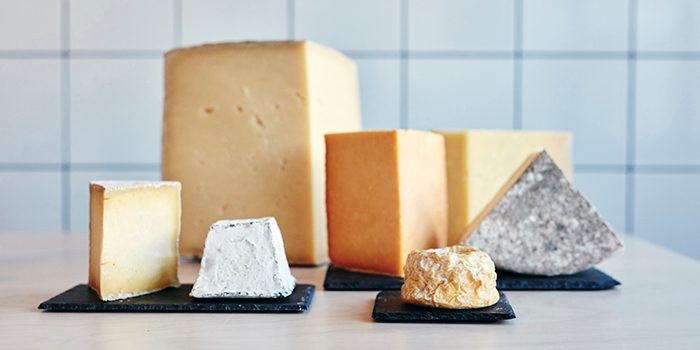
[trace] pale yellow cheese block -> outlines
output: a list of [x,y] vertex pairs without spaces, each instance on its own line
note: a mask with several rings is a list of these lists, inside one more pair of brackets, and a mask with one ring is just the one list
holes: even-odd
[[327,237],[325,209],[324,133],[360,130],[360,112],[356,66],[352,61],[336,51],[308,42],[265,42],[209,45],[173,50],[166,55],[166,89],[164,113],[162,167],[163,179],[182,182],[183,212],[181,251],[186,256],[201,256],[205,237],[211,224],[218,220],[270,216],[275,217],[281,229],[289,262],[293,264],[317,264],[327,260]]
[[101,299],[106,301],[127,298],[154,292],[172,286],[179,286],[178,274],[178,240],[180,232],[181,207],[180,202],[180,183],[173,182],[101,181],[90,183],[90,231],[89,286],[97,292]]
[[571,144],[572,140],[571,134],[567,132],[507,131],[472,130],[470,131],[437,131],[445,137],[448,182],[449,218],[448,245],[459,244],[466,228],[488,204],[515,171],[531,153],[546,149],[570,181],[573,177]]
[[327,151],[327,190],[329,249],[331,263],[335,266],[347,269],[401,276],[406,259],[411,250],[443,247],[447,239],[447,196],[443,137],[436,133],[408,130],[346,133],[326,135]]

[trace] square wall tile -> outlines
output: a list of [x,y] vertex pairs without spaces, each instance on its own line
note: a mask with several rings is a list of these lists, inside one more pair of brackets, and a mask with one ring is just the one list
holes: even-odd
[[600,173],[576,172],[574,182],[577,189],[583,193],[603,217],[613,228],[617,233],[625,233],[626,193],[626,175],[624,172],[618,173]]
[[183,0],[182,7],[182,34],[183,44],[188,45],[217,42],[256,40],[283,40],[287,38],[287,0],[260,0],[256,1],[236,0]]
[[642,164],[687,164],[700,165],[700,61],[637,61],[636,114],[636,162]]
[[512,128],[513,66],[512,60],[425,60],[411,60],[409,68],[409,127],[419,129],[465,129],[469,128],[508,129]]
[[695,51],[700,50],[700,2],[696,0],[638,0],[637,39],[637,46],[638,50],[685,51]]
[[0,162],[61,162],[61,142],[60,61],[51,59],[31,59],[19,60],[1,59],[0,64],[0,105],[2,109],[0,116]]
[[70,93],[71,107],[71,162],[106,163],[156,163],[160,162],[163,92],[163,73],[162,60],[144,59],[131,60],[127,59],[112,60],[74,59],[71,63],[71,89]]
[[0,231],[61,231],[62,206],[61,193],[61,172],[0,172]]
[[122,171],[84,172],[80,171],[70,173],[70,232],[85,233],[89,231],[89,185],[90,181],[109,180],[138,180],[157,181],[161,179],[160,172],[151,172],[141,171],[137,172],[129,171]]
[[628,0],[524,0],[523,5],[523,49],[528,50],[557,50],[580,51],[624,51],[628,49]]
[[626,164],[626,61],[570,60],[559,61],[547,60],[526,60],[523,64],[522,107],[523,128],[533,130],[571,130],[574,136],[574,160],[576,164]]
[[635,179],[635,234],[663,246],[700,260],[700,217],[697,212],[700,207],[700,174],[636,174]]
[[490,1],[468,0],[409,0],[409,46],[411,50],[512,50],[514,43],[514,0],[494,0]]
[[367,0],[343,1],[311,0],[296,0],[294,9],[295,17],[295,38],[312,40],[339,50],[399,50],[400,17],[399,0],[385,0],[381,1]]
[[360,85],[360,89],[362,113],[362,123],[363,129],[396,129],[400,127],[400,113],[399,109],[400,97],[399,75],[400,63],[398,59],[356,59]]
[[55,0],[4,0],[1,5],[0,18],[0,49],[7,50],[60,50],[60,15],[61,1]]
[[98,0],[70,0],[70,43],[71,49],[86,50],[163,50],[171,48],[174,43],[174,6],[172,0],[151,0],[147,1],[129,0],[118,1]]

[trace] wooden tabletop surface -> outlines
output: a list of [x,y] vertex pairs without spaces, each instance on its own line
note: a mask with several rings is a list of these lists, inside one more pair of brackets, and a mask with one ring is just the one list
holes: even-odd
[[[576,292],[553,291],[547,292],[511,291],[507,293],[517,315],[516,319],[496,324],[390,324],[372,322],[371,315],[376,292],[325,292],[322,285],[326,267],[292,269],[299,282],[315,284],[317,289],[310,311],[303,314],[230,314],[96,313],[50,313],[36,310],[39,303],[87,279],[87,234],[38,233],[0,233],[0,349],[30,348],[91,349],[152,349],[173,346],[179,348],[216,348],[241,349],[248,345],[252,349],[279,348],[319,349],[370,348],[398,349],[493,348],[516,349],[558,349],[569,348],[592,349],[700,348],[700,262],[669,251],[633,237],[625,236],[626,250],[598,267],[623,283],[618,288],[606,291]],[[181,264],[180,277],[183,283],[192,283],[200,266],[192,261]]]

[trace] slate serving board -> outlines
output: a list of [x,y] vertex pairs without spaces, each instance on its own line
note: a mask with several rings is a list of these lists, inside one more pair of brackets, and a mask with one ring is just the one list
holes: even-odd
[[500,292],[500,300],[495,304],[488,307],[476,309],[444,309],[420,306],[403,303],[399,291],[382,291],[377,295],[372,315],[373,320],[380,322],[425,322],[448,323],[491,323],[516,318],[515,313],[506,296],[503,292]]
[[246,299],[242,298],[234,299],[219,298],[205,299],[191,298],[189,294],[193,284],[184,284],[177,288],[170,288],[151,294],[122,300],[107,302],[101,301],[96,293],[85,284],[80,284],[40,304],[38,308],[46,311],[61,312],[199,312],[242,313],[298,313],[308,310],[312,301],[316,286],[303,284],[298,284],[290,296],[276,299]]
[[[498,271],[497,288],[501,290],[603,290],[613,288],[621,283],[594,267],[576,274],[555,276],[540,276],[526,275],[505,271]],[[396,290],[400,290],[404,278],[350,271],[329,265],[324,282],[324,290],[349,291]]]

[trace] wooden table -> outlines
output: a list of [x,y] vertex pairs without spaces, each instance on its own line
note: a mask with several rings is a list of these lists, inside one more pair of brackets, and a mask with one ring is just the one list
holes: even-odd
[[[700,262],[688,258],[633,237],[624,237],[627,250],[598,267],[620,280],[623,285],[613,290],[592,292],[507,292],[517,314],[517,319],[497,324],[390,324],[373,322],[370,317],[376,292],[325,292],[322,287],[325,267],[292,269],[299,282],[316,284],[317,290],[310,312],[303,314],[220,314],[48,313],[35,309],[39,303],[87,279],[87,234],[37,234],[0,233],[0,349],[38,348],[80,349],[85,348],[128,349],[176,347],[184,348],[277,348],[324,349],[360,348],[402,349],[407,348],[436,349],[450,348],[473,349],[479,348],[542,349],[580,348],[585,349],[700,348]],[[192,283],[199,264],[187,262],[181,265],[180,275],[182,283]]]

